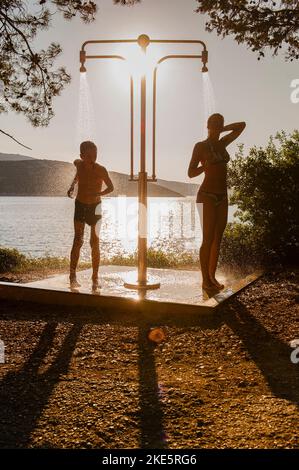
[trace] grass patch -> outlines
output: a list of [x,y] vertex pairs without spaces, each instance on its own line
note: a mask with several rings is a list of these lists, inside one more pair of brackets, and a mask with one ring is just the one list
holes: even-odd
[[[36,258],[24,255],[16,249],[4,248],[0,248],[0,273],[9,272],[22,273],[35,271],[54,270],[69,270],[69,258],[65,257],[60,257],[48,256]],[[164,252],[160,249],[148,248],[148,266],[155,268],[178,268],[186,266],[198,266],[198,259],[190,253],[186,252],[179,253],[175,251]],[[137,251],[132,254],[122,254],[120,253],[109,258],[101,257],[101,264],[106,265],[137,266]],[[87,269],[91,267],[91,262],[85,262],[81,261],[78,266],[79,269]]]
[[[69,269],[69,258],[65,257],[58,257],[50,256],[40,257],[34,258],[21,253],[16,249],[5,248],[1,247],[0,250],[0,273],[9,272],[22,273],[30,271],[56,270]],[[78,267],[81,269],[90,268],[92,263],[88,262],[80,262]]]
[[[175,251],[168,251],[166,252],[160,249],[156,249],[149,247],[147,254],[148,267],[159,268],[175,268],[194,265],[198,265],[198,260],[195,256],[190,253],[186,252],[179,253]],[[137,251],[132,254],[127,255],[119,254],[115,255],[110,259],[105,260],[105,264],[121,265],[126,266],[137,266]]]

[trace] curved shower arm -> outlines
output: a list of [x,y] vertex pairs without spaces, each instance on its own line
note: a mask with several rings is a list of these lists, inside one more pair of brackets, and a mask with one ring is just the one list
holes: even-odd
[[126,58],[122,56],[118,55],[85,55],[85,59],[116,59],[124,61],[126,61]]
[[196,44],[200,44],[202,45],[204,50],[207,50],[206,45],[203,41],[199,40],[195,40],[181,39],[183,40],[177,39],[151,39],[150,42],[153,43],[175,43]]
[[189,55],[183,54],[176,54],[174,55],[169,55],[165,56],[158,60],[157,64],[155,68],[156,69],[157,69],[159,65],[169,59],[181,58],[185,58],[190,59],[190,58],[194,59],[194,58],[198,59],[202,59],[202,55],[193,55],[187,54]]
[[89,44],[104,44],[123,43],[136,43],[138,42],[137,39],[122,39],[118,40],[91,40],[85,41],[82,45],[81,50],[84,51],[85,51],[85,47]]
[[[155,167],[156,157],[156,101],[157,79],[157,73],[159,65],[167,60],[172,59],[202,59],[202,55],[168,55],[163,57],[158,61],[153,73],[153,126],[152,133],[153,131],[152,138],[152,181],[156,181]],[[191,42],[199,42],[204,45],[206,53],[207,51],[205,45],[201,41],[189,41]]]

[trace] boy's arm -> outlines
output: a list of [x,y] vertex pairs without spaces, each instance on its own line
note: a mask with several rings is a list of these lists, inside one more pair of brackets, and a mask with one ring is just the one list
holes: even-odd
[[72,194],[74,190],[75,185],[78,181],[78,169],[77,165],[79,161],[81,160],[77,159],[74,162],[75,167],[76,165],[76,173],[74,178],[67,192],[68,197],[72,197]]
[[72,194],[74,190],[75,185],[78,181],[78,175],[76,171],[76,174],[67,192],[68,197],[72,198]]
[[102,178],[107,187],[106,188],[106,189],[98,193],[99,196],[105,196],[105,195],[110,193],[113,192],[114,188],[114,186],[111,179],[110,178],[107,170],[103,166],[102,171]]

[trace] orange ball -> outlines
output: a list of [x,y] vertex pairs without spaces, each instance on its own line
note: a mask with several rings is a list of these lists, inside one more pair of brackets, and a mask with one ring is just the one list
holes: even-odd
[[164,341],[165,341],[166,338],[164,333],[162,329],[157,327],[156,328],[152,328],[148,335],[149,340],[159,344],[160,343]]

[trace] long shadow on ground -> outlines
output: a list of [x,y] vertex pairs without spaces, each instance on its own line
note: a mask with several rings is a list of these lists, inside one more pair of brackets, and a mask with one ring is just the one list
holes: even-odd
[[293,364],[290,357],[291,351],[290,347],[272,334],[254,317],[238,299],[234,299],[233,303],[226,309],[225,322],[242,341],[252,359],[260,370],[268,384],[272,392],[276,397],[284,399],[298,405],[299,403],[299,377],[298,364]]
[[[70,361],[83,325],[88,324],[112,324],[139,327],[138,344],[139,398],[140,444],[141,448],[167,448],[163,427],[163,408],[160,401],[157,374],[154,355],[154,345],[148,341],[147,336],[152,322],[136,313],[129,314],[121,312],[112,314],[86,308],[68,308],[56,306],[53,312],[53,306],[42,305],[26,302],[3,302],[0,306],[0,315],[1,321],[45,321],[46,325],[34,350],[28,360],[20,370],[8,373],[0,383],[0,394],[1,402],[5,405],[0,408],[0,427],[2,431],[0,438],[0,447],[4,448],[28,447],[30,443],[30,437],[35,428],[40,417],[50,398],[51,394],[61,375],[67,373]],[[163,324],[178,327],[196,325],[204,329],[213,329],[219,327],[219,318],[202,315],[185,318],[178,316],[172,318],[163,316]],[[45,373],[39,374],[39,369],[54,343],[57,325],[62,322],[70,324],[70,329],[66,336],[53,364],[49,367]],[[156,314],[155,325],[159,322]]]
[[140,447],[152,449],[155,448],[167,448],[167,444],[163,427],[163,409],[159,398],[158,379],[155,363],[154,350],[154,345],[147,340],[148,328],[145,326],[139,328],[138,344],[139,350],[139,358],[138,362],[139,374],[139,392],[140,414],[140,427],[141,431],[140,442]]
[[[21,370],[8,373],[0,383],[0,396],[2,404],[0,411],[0,426],[1,430],[0,447],[28,447],[31,435],[43,410],[47,404],[53,390],[61,375],[67,373],[70,361],[83,325],[88,324],[112,324],[139,327],[138,345],[139,351],[138,367],[139,371],[140,448],[167,448],[163,427],[163,407],[159,398],[158,382],[154,356],[153,347],[147,340],[148,328],[153,325],[153,321],[136,313],[128,314],[121,312],[107,313],[90,309],[57,307],[54,312],[49,306],[27,303],[2,302],[0,306],[0,317],[2,321],[45,321],[46,325],[33,352]],[[197,326],[203,329],[217,329],[224,323],[241,339],[249,354],[264,376],[273,394],[298,405],[299,401],[299,382],[298,365],[292,364],[290,357],[290,348],[267,330],[259,321],[255,319],[238,299],[234,298],[224,308],[212,315],[202,315],[163,317],[163,321],[156,316],[154,324],[160,324],[179,327]],[[39,374],[38,370],[54,342],[57,325],[61,322],[70,322],[70,328],[58,352],[55,360],[45,373]],[[20,397],[16,403],[16,396]]]
[[67,373],[68,368],[76,342],[83,326],[80,323],[73,325],[67,334],[61,347],[53,363],[45,373],[39,374],[38,370],[47,354],[53,344],[56,332],[57,322],[47,323],[34,350],[28,360],[20,370],[15,372],[9,372],[0,383],[0,398],[2,404],[0,414],[0,427],[1,431],[0,442],[0,447],[10,448],[27,447],[29,443],[31,434],[43,410],[47,404],[50,396],[61,375]]

